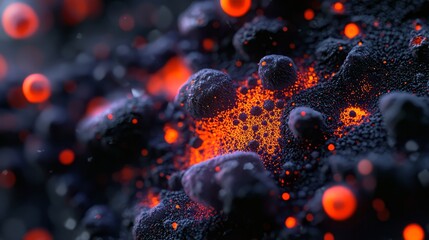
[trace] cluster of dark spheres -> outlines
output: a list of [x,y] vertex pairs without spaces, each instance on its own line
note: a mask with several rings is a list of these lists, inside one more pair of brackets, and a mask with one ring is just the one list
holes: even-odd
[[[340,0],[343,10],[334,9],[334,0],[318,1],[253,0],[249,11],[241,17],[232,17],[223,12],[218,0],[195,0],[177,14],[177,21],[165,32],[156,32],[160,37],[140,48],[117,40],[126,37],[118,33],[112,35],[110,55],[98,58],[93,51],[83,49],[75,57],[60,58],[39,71],[48,77],[52,85],[52,95],[47,103],[29,104],[21,94],[22,73],[8,74],[0,84],[0,239],[91,239],[97,240],[130,239],[144,240],[171,239],[410,239],[405,227],[414,224],[423,236],[429,237],[429,4],[426,0]],[[247,113],[264,118],[263,111],[281,107],[279,152],[265,159],[258,154],[259,142],[251,141],[248,149],[237,149],[193,165],[189,164],[189,148],[199,149],[205,142],[195,134],[195,121],[208,121],[222,112],[236,107],[239,92],[258,86],[283,97],[280,105],[268,99]],[[150,76],[157,73],[173,58],[181,58],[193,72],[173,98],[167,94],[150,92]],[[343,219],[336,219],[324,204],[324,193],[333,186],[342,186],[350,190],[357,207]],[[350,107],[362,109],[367,114],[355,124],[345,123],[341,113]],[[317,85],[297,90],[294,86],[307,79],[305,74],[311,67],[317,75]],[[88,113],[88,107],[95,100],[107,102],[100,112]],[[84,25],[98,34],[101,28],[110,26],[95,20]],[[68,164],[58,160],[65,149],[74,155]],[[63,46],[65,51],[76,51],[78,38]],[[113,1],[105,1],[106,12],[111,13],[119,5]],[[352,23],[358,27],[357,34],[350,37],[345,27]],[[33,229],[43,229],[45,238],[37,238],[28,234]],[[340,202],[332,208],[341,213],[348,202]],[[169,129],[175,132],[174,142],[166,137]],[[137,6],[138,1],[130,1],[130,6]],[[109,15],[103,14],[99,18],[109,19]],[[351,110],[350,118],[358,114]],[[57,32],[67,31],[58,26]]]

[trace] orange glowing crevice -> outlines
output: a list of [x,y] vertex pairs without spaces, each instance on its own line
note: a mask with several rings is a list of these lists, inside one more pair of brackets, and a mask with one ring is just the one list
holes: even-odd
[[161,94],[165,94],[171,99],[173,99],[182,85],[190,76],[192,72],[185,63],[184,60],[178,57],[174,57],[168,61],[163,68],[162,68],[157,72],[155,74],[151,75],[147,82],[146,86],[146,90],[152,95]]
[[[281,136],[280,129],[283,106],[276,107],[271,111],[264,109],[264,101],[269,100],[275,104],[282,100],[276,99],[274,91],[265,89],[261,86],[261,82],[259,79],[256,87],[248,89],[246,93],[241,92],[241,87],[246,87],[245,84],[237,89],[237,99],[235,108],[219,113],[217,117],[196,120],[194,132],[202,141],[202,145],[197,148],[190,147],[190,165],[201,162],[219,155],[239,150],[251,150],[261,154],[264,160],[275,154],[280,150],[279,141]],[[318,77],[314,71],[314,68],[310,67],[307,71],[300,73],[297,81],[294,86],[281,92],[284,98],[290,97],[295,93],[307,88],[314,86],[318,81]],[[251,109],[255,107],[262,109],[261,115],[251,115]],[[252,147],[248,146],[252,143]]]
[[161,200],[159,194],[157,194],[153,193],[155,192],[149,191],[146,196],[140,203],[140,205],[150,207],[148,208],[153,208],[159,205],[159,204]]
[[344,130],[349,127],[356,126],[361,124],[364,122],[366,117],[369,116],[369,112],[368,112],[364,109],[360,107],[356,107],[352,106],[344,109],[340,114],[340,120],[342,124],[335,132],[336,136],[341,137],[347,134]]

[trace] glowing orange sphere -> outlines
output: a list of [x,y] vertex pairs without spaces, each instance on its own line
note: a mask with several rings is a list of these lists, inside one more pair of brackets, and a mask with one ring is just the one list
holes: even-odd
[[350,23],[346,25],[344,29],[344,34],[350,39],[354,38],[355,37],[360,33],[360,29],[358,25],[354,23]]
[[342,186],[334,186],[327,189],[324,193],[322,199],[322,205],[324,210],[329,217],[333,219],[338,221],[342,221],[347,219],[351,217],[354,213],[356,209],[357,205],[357,201],[355,196],[351,190],[346,187]]
[[46,230],[41,228],[36,228],[31,230],[30,230],[23,236],[23,240],[52,240],[53,238],[51,234]]
[[292,217],[288,217],[285,221],[285,226],[290,229],[291,228],[293,228],[297,226],[297,222],[296,218]]
[[69,165],[73,163],[75,158],[75,155],[73,151],[69,149],[64,149],[66,150],[61,151],[59,155],[59,160],[61,164],[65,165]]
[[413,223],[406,226],[403,231],[403,238],[406,240],[422,240],[425,238],[425,234],[423,229],[419,224]]
[[2,17],[2,21],[3,27],[7,35],[8,35],[12,38],[18,39],[22,39],[27,38],[33,35],[37,30],[39,26],[39,19],[33,8],[28,5],[24,3],[18,3],[13,3],[7,6],[3,13]]
[[43,75],[41,74],[30,74],[24,81],[22,86],[22,90],[25,97],[30,103],[40,103],[45,101],[50,97],[51,93],[51,88],[49,80]]
[[252,2],[251,0],[220,0],[220,4],[223,11],[230,16],[235,17],[240,17],[246,14],[249,10],[251,6]]

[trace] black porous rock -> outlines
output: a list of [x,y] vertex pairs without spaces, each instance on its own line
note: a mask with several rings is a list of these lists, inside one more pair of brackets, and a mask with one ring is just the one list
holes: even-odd
[[107,206],[103,205],[95,205],[88,209],[82,221],[85,228],[90,232],[92,236],[103,237],[114,237],[117,233],[119,225],[115,216],[113,212]]
[[384,95],[380,100],[379,106],[388,133],[394,143],[400,146],[411,140],[420,143],[427,143],[429,136],[429,106],[423,100],[418,97],[408,93],[395,92]]
[[297,107],[290,112],[289,116],[288,125],[293,134],[295,138],[302,140],[319,141],[322,139],[324,131],[326,127],[324,121],[323,116],[320,112],[316,111],[311,108],[307,107]]
[[286,56],[276,55],[269,55],[262,58],[259,63],[259,67],[258,72],[261,79],[263,87],[270,90],[280,90],[289,87],[293,85],[297,79],[297,69],[295,64],[292,59]]
[[185,109],[195,118],[203,118],[214,117],[220,112],[224,111],[231,108],[235,105],[236,93],[230,76],[220,71],[209,69],[202,69],[191,76],[181,88],[178,95],[177,100],[184,105]]

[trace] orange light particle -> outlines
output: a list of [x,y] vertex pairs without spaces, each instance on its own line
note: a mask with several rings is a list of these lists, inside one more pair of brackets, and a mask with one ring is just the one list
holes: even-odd
[[373,168],[373,167],[372,163],[368,160],[366,159],[362,159],[358,164],[358,170],[360,174],[364,175],[368,175],[372,172]]
[[251,6],[252,2],[251,0],[220,0],[220,5],[223,11],[230,16],[235,17],[240,17],[246,14],[249,10]]
[[406,240],[422,240],[425,238],[425,234],[423,229],[420,225],[415,223],[411,223],[404,228],[403,233],[403,238]]
[[345,36],[351,39],[355,37],[360,33],[360,29],[358,25],[354,23],[350,23],[345,26],[344,31]]
[[69,165],[73,163],[75,158],[75,155],[73,151],[69,149],[64,149],[66,150],[61,151],[59,155],[59,160],[61,164],[65,165]]
[[335,149],[335,145],[333,144],[329,144],[328,147],[329,152],[330,151],[334,151]]
[[282,199],[286,201],[290,199],[290,194],[286,192],[282,194]]
[[209,51],[213,51],[215,44],[215,42],[211,39],[209,38],[207,38],[203,40],[202,43],[204,50]]
[[134,118],[132,120],[132,124],[137,124],[138,122],[138,120]]
[[22,39],[27,38],[33,35],[37,30],[39,26],[39,19],[33,8],[28,5],[24,3],[16,2],[18,3],[13,3],[7,6],[3,13],[2,19],[3,27],[5,31],[11,38],[18,39]]
[[45,101],[50,97],[51,93],[51,88],[49,80],[43,75],[41,74],[30,74],[24,81],[22,86],[22,90],[25,97],[30,103],[40,103]]
[[422,28],[421,24],[417,24],[419,23],[415,24],[415,29],[416,31],[420,31]]
[[297,222],[296,218],[292,217],[287,217],[289,218],[286,218],[285,222],[285,226],[290,229],[293,228],[297,226]]
[[41,228],[36,228],[29,231],[23,236],[23,240],[52,240],[53,238],[51,234],[46,230]]
[[339,2],[337,2],[333,4],[332,9],[335,11],[333,12],[339,13],[343,13],[344,11],[344,7],[343,3]]
[[347,219],[351,217],[354,213],[356,209],[357,205],[357,201],[355,196],[351,190],[346,187],[342,186],[334,186],[327,189],[323,194],[322,201],[322,205],[324,210],[328,216],[334,220],[338,221],[342,221]]
[[176,142],[178,140],[179,136],[179,132],[175,129],[169,126],[165,126],[164,131],[165,135],[164,136],[165,141],[170,144],[172,144]]
[[315,15],[314,11],[312,9],[308,9],[306,10],[305,10],[304,14],[304,18],[309,21],[313,19]]
[[172,226],[173,230],[176,230],[178,226],[178,223],[174,222],[173,221]]
[[324,239],[322,240],[335,240],[334,235],[332,233],[328,232],[324,234]]
[[1,54],[0,56],[0,82],[6,75],[8,70],[8,66],[6,61],[5,59]]

